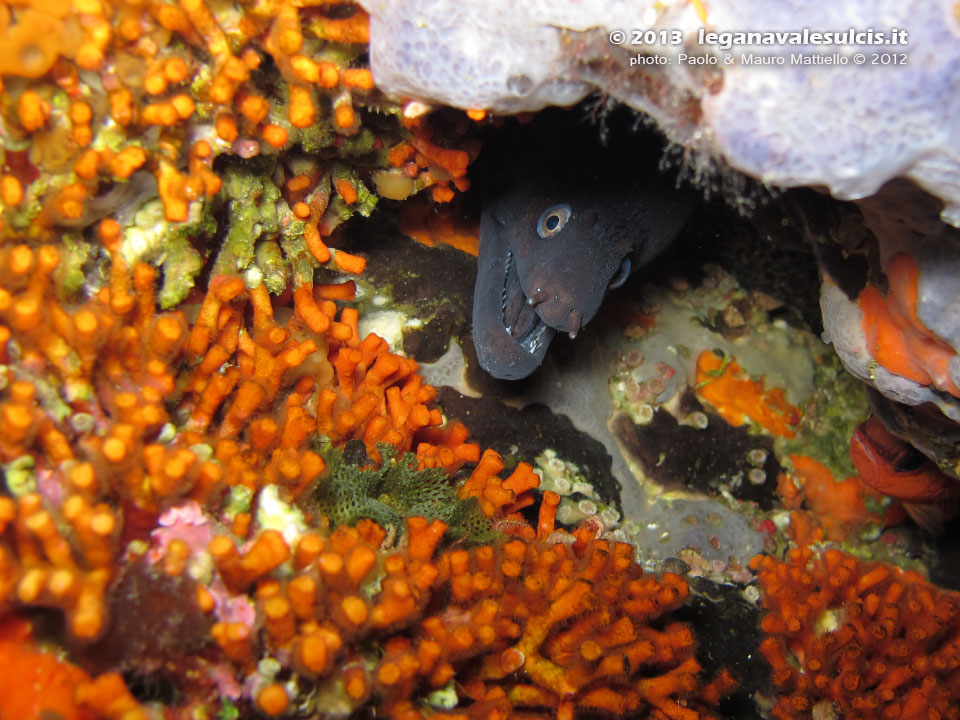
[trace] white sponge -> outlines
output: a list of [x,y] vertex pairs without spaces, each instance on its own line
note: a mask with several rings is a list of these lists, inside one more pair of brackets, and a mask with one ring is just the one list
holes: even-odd
[[[539,110],[547,105],[571,105],[595,88],[653,116],[673,141],[723,156],[731,166],[772,184],[825,186],[840,199],[856,199],[872,194],[890,177],[909,177],[945,202],[942,219],[960,227],[960,33],[954,0],[698,0],[456,0],[360,0],[371,16],[371,66],[378,86],[396,96],[432,103],[504,113]],[[803,32],[873,31],[886,33],[883,44],[814,44],[735,45],[700,44],[700,31],[730,32],[757,31]],[[791,64],[796,57],[839,57],[845,64],[813,65]],[[650,29],[659,31],[653,44],[629,45],[636,34]],[[784,64],[758,65],[747,62],[758,57],[781,57]],[[906,30],[907,44],[890,44],[893,30]],[[625,33],[626,43],[614,44],[609,39],[617,30]],[[693,57],[706,58],[712,64],[691,64]]]

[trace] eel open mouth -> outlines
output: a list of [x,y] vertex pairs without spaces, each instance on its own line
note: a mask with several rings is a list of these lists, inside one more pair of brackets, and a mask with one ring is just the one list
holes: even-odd
[[533,309],[533,305],[522,290],[512,251],[508,249],[505,255],[503,270],[504,275],[501,302],[502,321],[505,329],[523,349],[532,354],[537,353],[542,346],[549,343],[553,333],[546,332],[551,329]]
[[529,302],[521,287],[514,254],[504,236],[503,227],[490,214],[482,213],[481,221],[477,277],[474,296],[473,319],[473,338],[478,360],[482,368],[497,379],[516,380],[529,376],[540,365],[556,330],[541,319]]

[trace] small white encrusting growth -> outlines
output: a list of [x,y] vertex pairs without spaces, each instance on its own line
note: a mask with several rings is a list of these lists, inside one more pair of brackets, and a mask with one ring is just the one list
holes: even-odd
[[620,523],[620,514],[616,509],[604,503],[593,486],[583,475],[577,465],[559,457],[554,449],[547,449],[535,459],[536,466],[534,470],[541,479],[540,490],[555,492],[562,497],[557,513],[557,518],[562,524],[575,525],[584,519],[592,519],[601,521],[605,529],[613,529]]

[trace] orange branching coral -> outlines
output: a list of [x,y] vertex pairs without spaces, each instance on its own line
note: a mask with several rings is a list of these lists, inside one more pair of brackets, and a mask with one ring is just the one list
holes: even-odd
[[[581,709],[626,714],[648,707],[660,717],[690,718],[728,683],[723,678],[700,695],[691,634],[681,625],[653,631],[648,623],[683,602],[687,585],[676,576],[642,577],[628,546],[554,532],[558,496],[547,493],[535,528],[518,512],[532,503],[539,478],[526,462],[505,473],[502,457],[469,441],[465,425],[444,422],[413,360],[394,354],[377,335],[359,336],[357,311],[330,298],[351,299],[355,285],[299,283],[289,308],[276,307],[262,285],[249,289],[238,277],[214,276],[201,303],[177,312],[155,312],[156,270],[142,263],[129,269],[117,247],[115,231],[106,220],[102,235],[113,257],[106,286],[76,306],[58,297],[53,287],[60,254],[51,246],[12,245],[0,250],[0,320],[7,331],[4,352],[18,359],[13,381],[0,391],[0,449],[4,460],[30,467],[22,480],[7,479],[16,496],[0,498],[0,601],[5,612],[16,607],[46,607],[61,610],[75,642],[94,643],[108,629],[111,581],[118,575],[120,544],[146,538],[163,512],[192,513],[212,531],[202,543],[175,536],[155,551],[154,571],[177,577],[195,566],[215,568],[215,580],[185,599],[212,616],[211,640],[237,672],[257,675],[257,660],[275,655],[316,684],[334,682],[356,707],[376,697],[387,714],[408,717],[422,687],[444,687],[458,672],[468,715],[491,716],[516,707],[570,716]],[[438,554],[445,524],[412,518],[399,548],[392,548],[384,530],[369,521],[328,532],[321,517],[288,538],[243,511],[223,515],[225,493],[245,488],[252,496],[273,484],[288,502],[324,476],[319,441],[335,446],[360,439],[376,462],[378,442],[415,452],[420,468],[442,468],[451,474],[476,464],[459,489],[460,498],[473,498],[510,543]],[[84,683],[76,701],[108,719],[141,712],[115,675]],[[265,714],[283,714],[296,697],[276,678],[256,675],[249,699]],[[376,664],[365,655],[370,638],[387,638]],[[255,622],[228,608],[253,602]]]
[[465,425],[459,422],[454,422],[441,429],[426,429],[418,434],[419,441],[416,451],[419,467],[443,467],[451,475],[458,471],[465,463],[477,463],[480,459],[480,446],[476,443],[467,442],[469,432]]
[[[478,149],[472,144],[466,149],[447,149],[436,144],[434,136],[434,127],[420,116],[405,123],[413,136],[405,141],[391,147],[387,157],[390,165],[403,173],[406,177],[417,178],[418,182],[431,189],[431,196],[434,202],[441,203],[450,201],[454,196],[454,190],[464,191],[468,189],[470,184],[466,174],[467,166]],[[457,134],[464,134],[468,125],[464,122],[459,122],[455,128]]]
[[[45,508],[42,497],[36,493],[22,495],[16,503],[8,498],[0,498],[0,512],[7,521],[0,520],[0,532],[9,528],[14,542],[9,546],[0,545],[0,590],[5,590],[3,600],[14,600],[21,605],[54,607],[64,611],[70,629],[75,637],[83,639],[95,638],[102,630],[104,625],[103,597],[112,572],[113,561],[112,550],[118,529],[116,513],[104,504],[93,509],[80,494],[72,495],[55,514]],[[55,518],[66,521],[75,535],[79,550],[75,551],[65,535],[57,526]]]
[[[484,649],[482,661],[464,675],[464,690],[479,703],[504,698],[516,710],[540,712],[564,719],[586,712],[622,716],[645,712],[658,718],[697,718],[704,712],[697,695],[699,665],[693,656],[694,637],[687,626],[670,623],[655,631],[649,623],[680,604],[688,593],[685,581],[669,572],[658,578],[645,576],[633,560],[631,546],[592,539],[582,531],[572,543],[512,540],[498,549],[482,548],[474,553],[456,551],[446,555],[441,566],[441,578],[449,572],[451,602],[440,616],[425,619],[423,627],[434,641],[453,644],[454,650]],[[541,519],[541,536],[551,522]]]
[[802,414],[799,409],[789,404],[782,388],[765,389],[763,380],[752,380],[734,359],[728,361],[710,351],[703,351],[697,359],[697,393],[712,405],[729,424],[739,426],[748,418],[773,434],[788,438],[795,437],[795,427],[799,424]]
[[819,555],[800,549],[791,550],[785,563],[768,556],[754,558],[751,566],[758,571],[765,615],[761,625],[766,636],[759,648],[773,670],[772,680],[781,694],[772,714],[781,720],[817,717],[825,708],[833,708],[847,718],[957,718],[960,714],[960,594],[937,589],[916,573],[877,563],[866,563],[834,549]]
[[[147,442],[170,420],[164,402],[173,392],[177,356],[187,331],[181,313],[154,314],[153,289],[155,270],[139,264],[132,276],[120,260],[114,262],[110,288],[104,288],[93,301],[72,309],[57,300],[50,285],[59,260],[56,248],[46,245],[34,253],[27,245],[7,247],[0,262],[5,297],[0,297],[0,315],[12,327],[20,359],[21,379],[2,400],[6,418],[20,429],[8,441],[3,452],[8,459],[41,450],[68,488],[88,500],[98,499],[108,489],[117,497],[130,498],[144,507],[152,507],[159,496],[183,494],[203,475],[216,472],[211,464],[199,462],[192,451]],[[19,271],[29,268],[29,277]]]
[[[282,328],[275,320],[272,304],[263,285],[249,290],[238,277],[215,276],[190,328],[182,312],[155,314],[153,268],[140,263],[130,272],[116,251],[109,285],[82,306],[72,307],[55,298],[51,282],[59,261],[56,248],[15,245],[0,251],[0,316],[19,360],[14,380],[0,394],[0,456],[6,462],[33,458],[33,490],[0,502],[0,601],[61,608],[77,638],[93,639],[103,631],[103,596],[113,572],[119,533],[133,508],[154,513],[187,496],[201,502],[216,501],[218,488],[244,485],[254,491],[266,483],[278,483],[293,497],[324,471],[324,462],[308,441],[318,432],[337,445],[358,437],[372,449],[380,441],[410,450],[416,431],[442,424],[440,411],[428,407],[436,390],[423,384],[414,361],[391,353],[385,341],[374,335],[358,337],[356,311],[302,292],[295,300],[298,316]],[[184,428],[170,439],[161,437],[174,415]],[[478,454],[460,449],[461,463]],[[465,443],[460,431],[456,435],[455,447]]]
[[[215,538],[210,548],[220,574],[238,593],[254,582],[261,635],[242,623],[217,622],[212,633],[225,656],[247,671],[262,653],[290,657],[294,668],[323,688],[337,688],[341,700],[354,708],[372,699],[386,716],[408,720],[422,717],[418,695],[455,682],[462,708],[436,713],[464,718],[501,718],[522,711],[569,719],[580,713],[626,716],[644,712],[651,717],[685,720],[711,716],[705,709],[733,687],[727,674],[701,688],[692,632],[684,624],[664,622],[665,614],[683,603],[688,591],[685,581],[677,575],[646,576],[634,560],[632,546],[594,539],[585,529],[572,536],[553,529],[555,502],[542,505],[538,531],[494,546],[436,552],[447,527],[441,522],[411,517],[403,545],[393,550],[381,546],[386,534],[372,522],[302,536],[291,551],[277,533],[268,542],[281,552],[257,550],[266,541],[262,535],[242,558],[226,536]],[[266,677],[255,691],[258,707],[269,716],[281,713],[294,698]],[[269,575],[292,553],[294,573],[279,580]],[[366,650],[368,637],[383,636],[382,651],[372,662]]]
[[[499,474],[504,468],[502,457],[494,451],[487,449],[481,457],[476,467],[459,491],[460,496],[464,498],[477,498],[484,513],[489,517],[502,517],[504,522],[520,521],[516,513],[521,509],[532,505],[535,501],[531,491],[539,486],[540,478],[534,473],[531,465],[525,462],[519,463],[511,474],[505,479],[500,479]],[[541,518],[544,512],[551,511],[549,518],[551,530],[555,514],[557,498],[552,495],[547,495],[541,508]]]
[[[384,176],[407,182],[406,194],[430,187],[435,198],[443,202],[467,187],[465,172],[472,153],[443,147],[432,135],[431,125],[420,118],[410,130],[399,123],[389,131],[364,125],[365,108],[384,106],[362,57],[368,40],[368,15],[354,3],[244,3],[228,6],[196,0],[174,3],[58,1],[13,3],[0,11],[0,77],[30,78],[30,84],[10,83],[7,123],[15,136],[33,140],[27,164],[19,169],[25,197],[43,208],[38,218],[9,215],[20,237],[51,237],[54,224],[89,225],[109,201],[100,190],[139,171],[153,176],[169,222],[182,223],[195,219],[206,201],[221,189],[221,179],[212,172],[213,158],[224,153],[244,157],[281,152],[299,145],[308,151],[349,159],[385,151],[375,164]],[[369,192],[328,165],[320,170],[338,189],[345,206],[334,208],[322,224],[313,216],[309,226],[329,231]],[[416,144],[416,155],[402,171],[388,163],[386,148],[411,147]],[[55,178],[54,182],[34,183],[34,168]],[[143,140],[151,128],[163,131],[160,142]],[[94,143],[96,135],[109,125],[108,138]]]

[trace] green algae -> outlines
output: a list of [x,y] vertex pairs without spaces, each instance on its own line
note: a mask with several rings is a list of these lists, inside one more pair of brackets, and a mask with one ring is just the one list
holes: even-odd
[[857,474],[849,454],[849,442],[855,428],[869,417],[871,411],[866,386],[843,368],[837,355],[831,350],[825,349],[815,366],[814,385],[816,391],[802,418],[796,436],[790,440],[781,440],[783,452],[777,453],[784,457],[790,454],[804,454],[815,458],[829,468],[835,478],[843,479]]
[[216,720],[237,720],[240,716],[240,712],[236,705],[227,697],[222,697],[220,710],[216,716]]
[[212,276],[223,274],[233,274],[247,270],[254,264],[256,242],[263,236],[270,237],[280,230],[277,204],[281,197],[281,189],[271,181],[273,161],[234,163],[226,172],[222,191],[228,202],[229,222],[227,232],[222,242],[211,272]]
[[[163,280],[157,298],[160,307],[165,310],[174,307],[184,300],[194,286],[197,276],[203,268],[203,258],[193,247],[188,238],[195,232],[205,234],[212,231],[206,225],[195,230],[177,229],[170,234],[162,264]],[[217,223],[211,219],[214,231]]]
[[318,122],[307,128],[300,129],[299,134],[299,141],[304,152],[311,154],[318,154],[330,147],[334,144],[338,136],[326,123]]
[[457,496],[457,485],[443,468],[418,468],[417,457],[411,453],[404,453],[399,459],[393,446],[381,443],[376,446],[383,458],[378,469],[369,465],[364,454],[360,458],[348,447],[346,451],[328,447],[324,453],[328,471],[307,493],[305,502],[310,509],[327,517],[333,526],[352,525],[364,518],[371,519],[385,528],[394,528],[398,534],[405,528],[407,518],[418,516],[440,520],[449,526],[444,536],[447,541],[466,540],[472,543],[483,543],[496,539],[498,535],[474,498],[464,499]]
[[369,128],[363,127],[353,137],[345,137],[339,146],[340,156],[347,158],[354,158],[368,154],[374,149],[377,138]]
[[255,262],[262,274],[262,279],[268,291],[273,294],[280,294],[286,289],[290,274],[290,268],[284,257],[280,246],[276,240],[271,239],[258,242],[255,249]]
[[61,237],[61,244],[59,248],[60,261],[55,272],[55,280],[63,296],[68,297],[76,296],[84,287],[86,280],[83,266],[91,256],[92,250],[92,244],[84,240],[81,235],[74,233],[64,233]]
[[26,494],[36,492],[36,459],[31,455],[22,455],[1,466],[6,488],[14,497],[20,497]]

